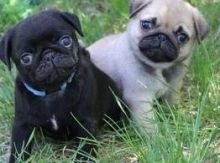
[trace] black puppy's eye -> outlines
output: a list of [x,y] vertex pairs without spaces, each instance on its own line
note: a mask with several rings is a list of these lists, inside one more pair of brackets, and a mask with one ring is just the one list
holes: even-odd
[[59,41],[60,45],[64,46],[64,47],[68,48],[72,46],[72,43],[73,41],[71,37],[67,35],[66,35],[62,37],[61,38]]
[[177,34],[177,39],[178,43],[182,45],[183,44],[187,43],[189,41],[189,37],[184,33],[179,33],[181,34]]
[[20,59],[21,63],[26,66],[30,65],[32,62],[33,57],[32,53],[24,52],[26,53],[23,53]]
[[154,18],[150,20],[143,20],[141,21],[141,25],[142,29],[147,30],[153,29],[156,25],[156,18]]

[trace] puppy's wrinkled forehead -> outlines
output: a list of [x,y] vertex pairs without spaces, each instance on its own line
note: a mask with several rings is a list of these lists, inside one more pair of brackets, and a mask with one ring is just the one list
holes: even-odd
[[173,28],[181,25],[185,28],[189,30],[189,32],[193,30],[192,15],[191,7],[189,4],[182,0],[153,0],[145,9],[144,7],[144,12],[140,12],[139,16],[138,14],[139,19],[145,20],[143,19],[149,19],[153,17],[156,17],[159,25],[163,25],[164,27]]
[[16,31],[16,35],[15,39],[17,44],[25,44],[25,43],[29,44],[33,44],[38,43],[43,41],[47,41],[47,40],[52,38],[61,33],[71,33],[72,29],[70,25],[64,21],[58,13],[51,11],[47,11],[40,13],[40,14],[29,17],[21,22],[15,27]]

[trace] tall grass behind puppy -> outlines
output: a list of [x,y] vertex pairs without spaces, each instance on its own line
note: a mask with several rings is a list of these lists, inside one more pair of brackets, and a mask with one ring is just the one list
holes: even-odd
[[[77,38],[76,33],[83,35],[80,23],[77,16],[73,14],[54,10],[48,10],[27,18],[8,30],[0,42],[0,58],[10,69],[12,60],[15,64],[18,71],[16,80],[15,93],[15,117],[12,131],[10,163],[26,160],[31,154],[32,142],[28,143],[31,134],[35,128],[41,128],[44,133],[52,138],[76,140],[79,144],[79,138],[91,138],[96,136],[103,122],[104,114],[106,114],[114,120],[118,119],[120,114],[119,109],[113,96],[109,88],[110,87],[114,90],[115,87],[112,81],[101,71],[94,66],[90,61],[89,53],[84,48],[79,45]],[[85,144],[81,150],[88,153],[95,155],[94,150],[95,146],[91,144]],[[77,158],[88,159],[81,155],[77,155]],[[21,154],[21,160],[16,159]],[[24,146],[26,151],[21,151]]]
[[91,54],[92,61],[115,81],[123,94],[123,98],[131,108],[131,113],[134,120],[144,126],[142,126],[147,132],[151,132],[155,130],[155,126],[153,122],[153,118],[152,103],[154,99],[162,98],[172,104],[178,103],[177,94],[182,85],[182,82],[191,58],[192,49],[196,42],[200,42],[207,36],[209,29],[208,25],[201,13],[194,7],[182,0],[130,0],[130,20],[126,31],[122,33],[106,37],[98,41],[89,47],[88,49]]

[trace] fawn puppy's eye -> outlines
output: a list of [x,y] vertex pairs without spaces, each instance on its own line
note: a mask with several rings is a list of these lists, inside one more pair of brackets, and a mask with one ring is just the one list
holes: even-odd
[[21,56],[20,58],[20,62],[25,66],[31,65],[33,57],[33,54],[28,52],[24,52]]
[[141,21],[141,25],[142,29],[147,30],[149,30],[155,28],[157,21],[156,23],[157,19],[155,18],[153,18],[149,20],[143,20]]
[[73,40],[72,39],[69,35],[65,35],[61,37],[59,41],[60,45],[61,45],[67,48],[71,47],[72,45]]
[[184,33],[179,33],[181,34],[177,34],[177,39],[178,43],[182,45],[188,42],[189,41],[189,37]]
[[188,42],[189,41],[189,37],[185,31],[181,25],[175,33],[177,41],[180,45],[182,45]]

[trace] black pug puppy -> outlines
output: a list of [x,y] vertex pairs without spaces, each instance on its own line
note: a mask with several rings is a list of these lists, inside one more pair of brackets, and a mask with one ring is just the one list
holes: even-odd
[[[15,97],[15,117],[12,131],[11,150],[10,163],[16,162],[16,158],[21,152],[23,146],[27,146],[26,151],[22,155],[22,159],[25,160],[30,156],[31,150],[31,143],[27,145],[27,143],[31,134],[35,128],[41,128],[47,135],[57,138],[67,138],[72,139],[80,137],[87,137],[91,138],[90,135],[96,136],[102,123],[105,114],[115,120],[119,120],[120,110],[109,88],[110,87],[115,91],[115,87],[111,80],[102,72],[95,67],[90,61],[88,52],[83,48],[78,43],[75,31],[83,35],[79,21],[76,15],[70,13],[62,12],[55,10],[47,10],[33,16],[29,17],[7,31],[0,43],[0,59],[11,69],[11,60],[15,63],[18,73],[16,80]],[[86,144],[81,150],[93,154],[93,145]]]

